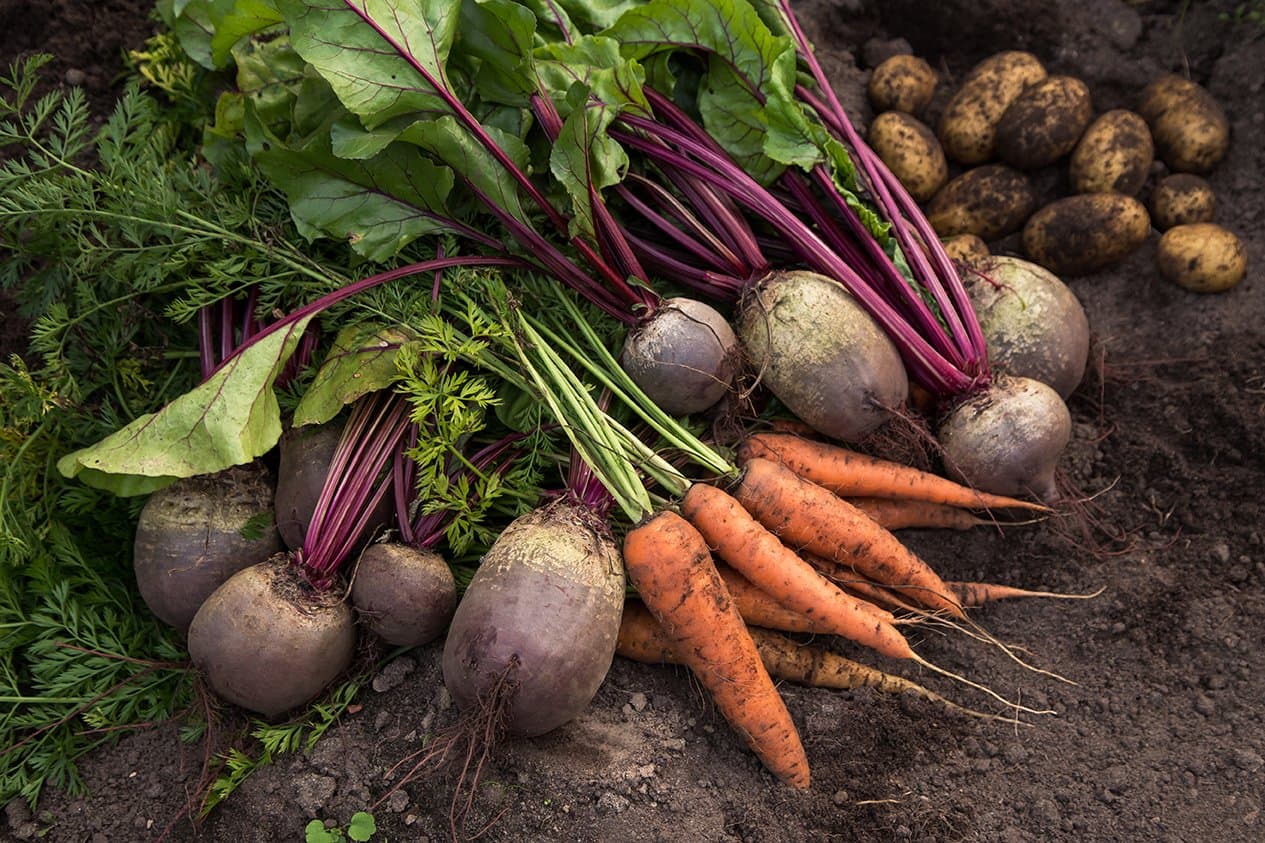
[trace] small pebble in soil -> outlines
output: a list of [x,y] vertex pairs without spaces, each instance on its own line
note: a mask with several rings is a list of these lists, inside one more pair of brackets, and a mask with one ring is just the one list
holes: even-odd
[[71,68],[66,71],[64,75],[64,80],[67,85],[72,86],[81,86],[86,80],[86,75],[83,70],[76,68]]
[[849,800],[849,793],[845,790],[838,790],[833,794],[832,799],[833,803],[837,806],[844,806]]
[[1194,705],[1195,709],[1198,713],[1207,717],[1211,717],[1215,712],[1215,704],[1211,698],[1201,693],[1196,699]]
[[1224,543],[1220,543],[1212,548],[1212,554],[1215,560],[1221,563],[1228,563],[1230,559],[1230,549],[1228,545]]
[[614,792],[607,791],[600,796],[597,802],[598,811],[602,813],[621,813],[629,807],[630,803],[628,799]]
[[1241,770],[1248,772],[1255,772],[1265,764],[1265,761],[1259,753],[1249,748],[1239,748],[1234,751],[1232,759],[1235,766]]
[[308,817],[315,817],[334,793],[337,787],[337,781],[333,777],[323,776],[313,773],[306,773],[298,776],[292,781],[295,795],[295,802]]
[[401,813],[408,807],[409,803],[408,793],[401,789],[395,791],[388,797],[386,802],[388,810],[393,813]]
[[647,696],[641,692],[634,692],[630,698],[630,704],[633,710],[637,712],[643,711],[646,707],[648,703]]
[[1203,683],[1205,687],[1211,690],[1221,690],[1227,687],[1228,683],[1228,678],[1223,674],[1210,674],[1203,679]]
[[662,744],[666,749],[679,752],[684,750],[686,746],[686,741],[681,738],[668,738],[663,741]]
[[383,693],[396,687],[402,683],[407,676],[415,670],[416,662],[407,656],[403,656],[390,661],[372,680],[372,687],[375,692]]

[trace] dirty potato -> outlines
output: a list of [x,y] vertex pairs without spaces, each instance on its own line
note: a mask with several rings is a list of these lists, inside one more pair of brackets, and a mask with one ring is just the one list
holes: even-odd
[[1157,229],[1166,230],[1181,225],[1213,221],[1215,206],[1215,195],[1207,181],[1193,174],[1179,173],[1163,178],[1151,192],[1150,201],[1151,218]]
[[958,263],[972,264],[981,261],[990,256],[990,251],[986,243],[979,237],[973,234],[959,234],[942,239],[942,246],[950,259]]
[[1157,262],[1160,273],[1164,278],[1194,292],[1209,293],[1225,291],[1238,284],[1245,277],[1247,266],[1247,254],[1242,242],[1235,234],[1213,223],[1196,223],[1172,227],[1161,237],[1157,251]]
[[1144,119],[1136,113],[1123,109],[1116,109],[1099,116],[1086,130],[1073,152],[1069,166],[1072,190],[1077,193],[1113,192],[1134,196],[1144,185],[1154,159],[1154,147],[1150,131]]
[[1229,121],[1224,111],[1208,91],[1196,83],[1170,73],[1153,82],[1144,90],[1138,110],[1150,126],[1158,156],[1173,170],[1180,172],[1207,173],[1225,156],[1229,141]]
[[1022,239],[1024,249],[1031,260],[1059,275],[1069,276],[1089,274],[1122,260],[1145,242],[1150,229],[1150,221],[1145,207],[1135,198],[1113,193],[1098,193],[1071,196],[1052,203],[1033,214],[1024,227]]
[[1029,86],[1007,108],[997,125],[996,140],[999,157],[1008,164],[1023,170],[1039,169],[1053,163],[1073,150],[1092,119],[1093,109],[1089,89],[1082,80],[1067,76],[1051,76]]
[[941,238],[959,234],[973,234],[986,241],[995,240],[1019,229],[1036,206],[1036,194],[1029,179],[1024,174],[1004,165],[986,165],[968,171],[947,183],[932,199],[927,209],[927,217]]
[[872,73],[867,90],[872,105],[876,112],[899,111],[918,116],[924,110],[931,100],[935,90],[937,75],[928,63],[919,57],[908,55],[896,55],[882,62]]
[[966,78],[962,86],[947,104],[938,127],[938,135],[947,156],[963,164],[980,164],[995,156],[997,125],[1007,108],[1029,86],[1046,78],[1046,71],[1038,59],[1028,52],[1010,51],[994,55],[977,65]]
[[912,115],[899,111],[889,111],[881,114],[871,124],[868,135],[869,145],[917,201],[922,202],[931,198],[948,180],[947,162],[939,143],[931,129]]

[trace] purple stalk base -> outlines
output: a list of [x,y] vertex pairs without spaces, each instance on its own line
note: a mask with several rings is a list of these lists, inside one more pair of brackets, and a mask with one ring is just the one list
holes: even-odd
[[[264,329],[265,323],[257,317],[258,287],[251,285],[245,303],[240,304],[234,299],[226,298],[200,309],[198,315],[198,338],[201,377],[203,383],[243,345],[248,343],[253,336]],[[284,387],[310,363],[318,341],[318,331],[310,325],[303,338],[275,381],[276,387]],[[219,329],[217,344],[216,329],[217,321]]]
[[796,93],[816,110],[828,127],[848,145],[855,163],[876,198],[880,210],[889,223],[917,281],[930,291],[949,327],[949,334],[964,359],[963,372],[973,377],[971,391],[986,386],[990,378],[985,340],[966,291],[931,225],[906,189],[862,139],[851,124],[813,52],[788,0],[778,0],[781,11],[796,41],[798,51],[827,101],[823,103],[799,85]]
[[648,118],[625,114],[620,121],[627,129],[612,129],[610,136],[651,160],[687,173],[729,196],[748,211],[763,219],[785,238],[801,260],[818,272],[837,281],[861,303],[897,346],[912,377],[939,397],[968,393],[974,386],[974,379],[958,369],[918,332],[898,310],[810,227],[771,192],[759,184],[726,155],[707,143]]
[[340,568],[354,550],[363,532],[392,485],[392,478],[387,470],[409,426],[409,407],[403,396],[382,391],[357,401],[343,431],[333,457],[303,545],[294,555],[294,563],[315,589],[326,590],[332,585]]

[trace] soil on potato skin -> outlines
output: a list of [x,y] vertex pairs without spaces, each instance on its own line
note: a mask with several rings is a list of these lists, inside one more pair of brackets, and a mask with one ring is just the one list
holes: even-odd
[[[1015,602],[981,610],[975,618],[999,639],[1029,648],[1031,661],[1080,683],[1072,686],[1023,670],[993,648],[953,632],[925,631],[916,644],[925,657],[1054,714],[1020,728],[973,720],[920,700],[865,691],[841,693],[782,686],[813,766],[813,787],[799,793],[777,783],[741,745],[684,670],[616,662],[592,705],[581,718],[541,739],[509,742],[497,751],[476,802],[476,821],[500,815],[486,840],[689,840],[1251,841],[1265,837],[1260,781],[1265,753],[1265,574],[1260,499],[1265,487],[1265,294],[1265,197],[1258,182],[1265,169],[1265,29],[1219,18],[1236,3],[1179,4],[1009,0],[933,3],[808,0],[798,5],[845,98],[864,117],[860,58],[891,47],[880,39],[904,37],[937,66],[958,76],[986,54],[1005,48],[1033,49],[1051,70],[1087,80],[1099,111],[1129,104],[1146,81],[1163,71],[1186,69],[1224,104],[1234,127],[1231,152],[1210,178],[1218,199],[1218,218],[1246,240],[1250,277],[1228,294],[1198,297],[1161,280],[1155,270],[1155,241],[1110,271],[1071,281],[1090,316],[1102,362],[1072,398],[1076,435],[1063,464],[1068,480],[1095,497],[1099,518],[1132,536],[1125,552],[1105,557],[1074,546],[1055,522],[967,534],[909,532],[906,539],[949,579],[986,580],[1073,593],[1107,589],[1094,600]],[[170,840],[294,841],[313,816],[344,822],[387,792],[384,771],[457,716],[443,689],[436,644],[391,662],[349,716],[309,753],[285,756],[253,776],[200,826],[180,822],[167,833]],[[49,792],[33,818],[20,803],[8,807],[8,837],[65,841],[151,840],[166,826],[196,782],[201,759],[170,724],[129,736],[83,761],[89,798]],[[448,837],[452,777],[441,775],[409,785],[374,808],[381,840],[438,840]],[[92,63],[90,78],[113,78],[94,40],[98,32],[145,34],[142,3],[61,3],[50,7],[111,9],[92,29],[43,35],[64,40],[61,62]],[[987,706],[981,696],[909,666],[877,661],[967,704]]]

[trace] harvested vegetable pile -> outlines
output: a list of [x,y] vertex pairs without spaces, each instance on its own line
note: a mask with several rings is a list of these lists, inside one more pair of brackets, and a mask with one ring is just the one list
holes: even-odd
[[[766,766],[792,784],[807,786],[810,761],[768,675],[795,675],[794,668],[763,666],[776,640],[748,634],[740,612],[707,622],[677,619],[681,594],[709,595],[722,608],[742,586],[780,604],[784,629],[842,634],[895,658],[909,659],[993,696],[989,717],[1047,714],[983,687],[988,677],[934,667],[897,632],[943,625],[965,632],[963,606],[1004,588],[945,582],[864,513],[910,522],[907,509],[889,513],[881,483],[863,480],[855,509],[832,490],[786,472],[791,443],[816,443],[825,422],[789,420],[797,398],[762,391],[774,362],[745,329],[728,336],[670,297],[676,283],[728,307],[764,279],[796,275],[801,262],[824,272],[811,283],[848,292],[920,389],[920,412],[940,416],[947,470],[987,490],[1059,501],[1051,474],[1070,427],[1059,388],[1026,381],[1018,392],[1053,395],[1052,452],[1032,458],[1023,423],[1003,455],[950,441],[956,418],[989,416],[974,404],[990,380],[983,333],[965,287],[934,240],[910,230],[927,224],[849,129],[836,105],[777,81],[745,90],[761,110],[805,132],[794,153],[745,150],[709,123],[707,97],[749,47],[745,42],[693,80],[679,68],[723,49],[715,38],[665,40],[653,72],[634,8],[609,29],[497,7],[462,6],[480,24],[437,39],[433,68],[366,6],[313,10],[295,2],[248,22],[215,8],[184,41],[215,32],[205,64],[232,57],[236,91],[195,70],[170,40],[146,68],[191,107],[162,125],[173,145],[145,150],[167,168],[166,151],[201,138],[192,192],[221,193],[221,173],[257,183],[267,201],[291,214],[257,235],[179,212],[174,226],[142,182],[110,176],[93,193],[117,193],[118,208],[82,211],[123,244],[100,257],[126,267],[151,248],[141,237],[218,234],[244,262],[229,272],[212,261],[152,300],[201,371],[140,417],[133,408],[57,463],[62,474],[124,496],[170,488],[172,479],[221,472],[259,458],[272,471],[281,427],[343,422],[343,436],[320,462],[308,503],[279,507],[276,522],[302,511],[283,572],[294,584],[261,586],[249,607],[221,608],[242,575],[219,569],[223,583],[194,615],[188,648],[212,690],[271,719],[309,701],[352,666],[348,632],[330,652],[298,643],[276,663],[267,652],[280,636],[249,637],[286,611],[269,600],[346,609],[338,595],[355,586],[384,523],[410,544],[442,545],[462,583],[483,556],[458,613],[444,675],[472,727],[471,757],[493,748],[499,733],[538,734],[572,718],[595,693],[616,646],[615,617],[591,603],[563,601],[555,618],[513,568],[567,555],[542,542],[528,555],[502,552],[500,543],[536,528],[518,515],[545,502],[540,520],[582,523],[585,534],[622,536],[631,580],[661,626],[656,662],[686,660]],[[724,349],[717,355],[670,350],[649,367],[628,362],[649,314],[676,313]],[[369,71],[340,69],[362,47],[424,79],[416,102],[367,104]],[[769,11],[778,39],[750,12],[739,13],[752,45],[765,45],[766,70],[797,52],[816,70],[793,25]],[[934,494],[935,516],[956,527],[995,522],[985,507],[1047,508],[953,486],[973,516]],[[540,630],[592,619],[592,660],[584,633],[566,634],[548,658],[583,658],[593,671],[533,666]],[[678,510],[693,524],[668,551],[645,551],[641,538]],[[267,64],[308,70],[251,90],[242,69],[255,51],[269,52]],[[18,172],[27,183],[94,176],[63,152],[45,172]],[[685,32],[706,31],[707,13],[684,4],[648,4],[645,15],[681,14]],[[339,57],[324,54],[313,17],[332,15],[347,37]],[[516,62],[470,38],[469,32],[519,35]],[[892,398],[862,399],[860,407],[913,420],[900,387]],[[691,544],[704,572],[670,574],[660,563]],[[673,405],[672,398],[720,383],[723,406]],[[655,242],[667,238],[714,267],[698,274]],[[293,695],[268,677],[309,657]],[[508,574],[495,602],[473,603],[495,568]],[[962,710],[962,685],[916,692]],[[408,618],[442,629],[452,598],[437,597],[435,611]],[[269,519],[249,516],[229,533],[268,537]],[[562,86],[548,62],[582,43],[586,71],[569,52]],[[560,674],[578,679],[574,704],[551,697]],[[33,190],[27,216],[65,223]],[[769,440],[747,435],[772,425],[799,430],[800,436]],[[905,689],[909,680],[873,674],[850,682]],[[358,602],[367,624],[402,612]],[[740,391],[728,385],[744,358],[757,363]],[[462,666],[469,678],[487,668],[491,683],[459,691]],[[712,551],[740,569],[743,580],[711,568]],[[541,595],[569,591],[546,566]],[[370,243],[391,211],[396,239]],[[452,833],[465,834],[464,807],[454,802]],[[525,644],[495,651],[487,641],[502,634]],[[757,539],[728,537],[745,518]],[[604,550],[595,570],[622,573]],[[656,377],[680,373],[689,385],[661,385]],[[779,320],[773,301],[760,302],[766,323]],[[684,109],[651,86],[667,81]],[[548,23],[562,40],[543,38],[531,32]],[[591,514],[556,519],[564,504]],[[787,505],[787,489],[802,486],[803,501]],[[701,358],[722,364],[698,380]],[[96,154],[109,163],[119,152],[100,145]],[[729,450],[744,442],[740,472]],[[744,655],[725,655],[731,633]],[[219,93],[212,123],[207,92]],[[564,472],[565,491],[546,492]],[[30,266],[49,265],[37,247]]]

